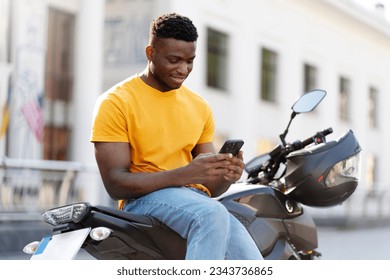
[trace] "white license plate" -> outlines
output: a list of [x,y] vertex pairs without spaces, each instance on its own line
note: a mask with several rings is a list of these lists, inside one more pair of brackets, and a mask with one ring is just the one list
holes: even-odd
[[49,236],[44,237],[41,241],[36,250],[30,260],[70,260],[74,259],[88,235],[91,229],[92,228],[85,228],[83,229],[77,230],[60,234]]

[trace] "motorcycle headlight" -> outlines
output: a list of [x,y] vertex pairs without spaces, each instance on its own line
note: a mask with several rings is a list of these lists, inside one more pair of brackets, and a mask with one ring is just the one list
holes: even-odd
[[325,185],[330,188],[334,187],[347,182],[351,181],[355,181],[359,180],[360,176],[360,153],[359,153],[341,161],[334,165],[328,174],[325,180]]
[[54,226],[56,226],[65,223],[72,222],[76,223],[80,221],[87,214],[89,209],[88,204],[84,203],[76,203],[78,204],[74,204],[60,207],[49,210],[45,212],[41,215],[44,221]]

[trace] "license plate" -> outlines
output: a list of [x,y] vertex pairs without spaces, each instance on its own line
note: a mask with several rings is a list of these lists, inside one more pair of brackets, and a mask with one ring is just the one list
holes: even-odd
[[70,260],[74,259],[88,235],[91,229],[92,228],[86,228],[82,229],[73,231],[50,236],[47,236],[43,238],[31,258],[31,260]]

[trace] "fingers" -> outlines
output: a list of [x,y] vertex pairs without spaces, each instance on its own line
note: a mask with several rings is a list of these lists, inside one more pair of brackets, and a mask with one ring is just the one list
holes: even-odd
[[240,151],[237,156],[233,156],[233,155],[229,153],[225,154],[207,154],[207,161],[210,163],[214,163],[219,166],[218,167],[218,168],[223,167],[228,169],[229,171],[241,173],[244,168],[245,165],[243,161],[243,155],[242,151]]
[[241,177],[245,166],[243,160],[242,151],[240,151],[238,155],[234,156],[231,154],[211,154],[209,153],[205,154],[201,154],[194,159],[193,163],[201,167],[206,169],[209,176],[223,176],[225,181],[230,182],[234,182],[238,181]]
[[243,160],[243,152],[241,149],[238,154],[235,156],[241,160]]
[[234,157],[228,160],[231,163],[224,168],[228,171],[227,174],[224,175],[224,179],[229,182],[234,182],[238,181],[241,177],[245,166],[244,162],[242,160],[242,153],[240,157]]
[[237,170],[233,171],[228,171],[224,176],[224,180],[228,182],[234,182],[238,181],[241,177],[242,173],[242,169],[238,169],[238,168],[236,165]]
[[215,163],[231,159],[234,156],[231,154],[224,154],[220,153],[216,154],[210,153],[205,153],[203,154],[199,154],[195,159],[201,160],[205,162]]

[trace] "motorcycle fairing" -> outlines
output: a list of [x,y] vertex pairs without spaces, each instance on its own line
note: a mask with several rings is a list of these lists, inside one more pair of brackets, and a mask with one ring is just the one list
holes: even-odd
[[83,248],[94,257],[98,259],[112,260],[121,259],[152,259],[156,260],[163,259],[183,259],[185,255],[186,245],[186,240],[158,220],[148,216],[139,215],[103,206],[94,206],[91,210],[91,214],[78,225],[84,227],[90,227],[103,226],[111,229],[112,233],[108,238],[102,241],[95,241],[88,237]]
[[[259,187],[256,189],[252,189],[224,197],[221,201],[225,206],[247,229],[265,258],[271,258],[269,254],[285,254],[289,256],[282,259],[295,258],[299,251],[313,250],[317,248],[317,238],[316,227],[311,217],[305,213],[300,205],[292,201],[285,195],[277,190],[266,187]],[[281,247],[275,251],[275,246]],[[283,248],[283,253],[279,249]],[[294,248],[289,244],[293,244]],[[293,255],[290,251],[294,251]]]

